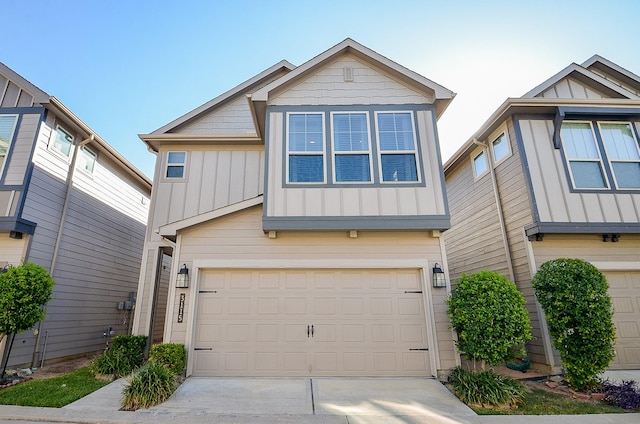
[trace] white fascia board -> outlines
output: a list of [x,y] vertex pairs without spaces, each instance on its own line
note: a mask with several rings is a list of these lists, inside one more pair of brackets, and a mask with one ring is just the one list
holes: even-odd
[[235,203],[218,209],[167,224],[159,227],[159,235],[165,237],[176,236],[178,231],[190,227],[246,209],[263,203],[263,195],[256,196],[257,197]]

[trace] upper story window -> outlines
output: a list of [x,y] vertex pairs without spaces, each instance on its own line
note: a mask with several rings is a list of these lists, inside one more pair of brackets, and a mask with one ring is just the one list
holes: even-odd
[[326,181],[324,160],[325,154],[325,145],[323,113],[288,113],[287,152],[287,181],[291,183],[322,183]]
[[167,158],[166,175],[165,173],[166,178],[179,179],[184,178],[184,174],[186,162],[186,152],[168,152]]
[[492,151],[494,163],[497,163],[509,156],[511,152],[509,142],[505,131],[497,137],[497,138],[493,140],[491,147],[492,147]]
[[561,130],[561,137],[565,158],[568,163],[573,187],[579,189],[608,189],[609,185],[605,174],[603,161],[597,143],[594,131],[591,122],[569,122],[565,121],[562,125]]
[[612,171],[613,179],[617,188],[622,189],[636,189],[640,188],[640,153],[638,143],[630,123],[608,123],[602,122],[598,124],[601,136],[604,144],[609,165]]
[[18,115],[0,115],[0,173],[4,166],[5,160],[12,142],[18,117]]
[[48,148],[64,156],[69,157],[72,145],[74,140],[74,136],[59,126],[56,127],[56,133],[52,139]]
[[90,174],[93,174],[97,157],[95,153],[86,147],[83,147],[78,158],[78,168]]
[[487,158],[484,150],[481,150],[472,157],[472,161],[474,173],[474,176],[476,179],[480,177],[488,171],[488,167]]
[[371,151],[369,137],[369,132],[368,115],[365,113],[357,113],[332,113],[332,136],[333,146],[334,180],[337,182],[371,182]]
[[419,177],[417,155],[417,147],[412,113],[408,112],[376,112],[377,129],[378,151],[382,182],[419,182]]

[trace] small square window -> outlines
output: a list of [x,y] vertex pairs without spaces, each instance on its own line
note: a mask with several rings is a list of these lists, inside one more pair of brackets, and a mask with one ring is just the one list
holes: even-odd
[[167,161],[166,178],[179,179],[184,177],[184,172],[186,161],[186,152],[169,152],[167,157]]
[[94,169],[97,156],[94,152],[85,147],[81,148],[81,153],[78,159],[78,168],[90,174],[93,174]]
[[57,126],[56,133],[53,138],[53,142],[49,146],[50,149],[54,151],[67,157],[70,155],[71,147],[75,138],[68,132],[59,126]]
[[474,174],[475,178],[478,178],[488,171],[488,165],[486,155],[484,150],[481,150],[477,155],[473,157],[473,164]]
[[497,163],[507,157],[510,153],[510,148],[508,139],[505,132],[500,135],[500,136],[495,139],[492,143],[492,150],[494,162]]

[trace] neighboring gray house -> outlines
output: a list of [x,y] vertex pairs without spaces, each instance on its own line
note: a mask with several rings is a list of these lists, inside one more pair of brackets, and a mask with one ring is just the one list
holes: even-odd
[[617,331],[616,356],[610,368],[640,370],[640,77],[601,57],[595,56],[580,65],[572,64],[520,98],[509,98],[444,166],[452,227],[444,234],[451,276],[454,281],[462,274],[487,269],[498,271],[514,281],[526,298],[535,337],[527,346],[530,359],[557,369],[561,364],[557,353],[552,349],[543,314],[535,299],[530,282],[538,267],[547,260],[562,257],[583,258],[598,267],[607,277],[615,311],[614,321]]
[[[106,339],[103,334],[113,335],[130,332],[151,190],[151,181],[109,145],[56,98],[50,96],[0,62],[0,266],[20,264],[23,260],[40,264],[50,271],[56,283],[45,319],[38,328],[16,336],[8,365],[40,365],[42,359],[52,360],[99,351],[105,347]],[[0,345],[0,353],[6,351],[6,336]]]
[[[150,134],[139,136],[157,156],[153,190],[134,325],[136,334],[154,334],[154,339],[186,344],[189,359],[187,374],[198,376],[433,376],[458,364],[446,310],[447,284],[434,289],[434,268],[446,272],[446,259],[441,232],[450,226],[436,123],[454,97],[454,93],[348,38],[296,68],[285,60]],[[183,267],[191,275],[188,287],[176,280]]]

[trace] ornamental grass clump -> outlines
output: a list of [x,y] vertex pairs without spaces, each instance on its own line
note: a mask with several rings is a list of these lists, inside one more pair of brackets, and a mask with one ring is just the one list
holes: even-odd
[[162,364],[148,362],[129,377],[126,384],[123,389],[122,394],[123,395],[121,405],[124,410],[136,410],[142,408],[147,408],[161,403],[168,399],[175,390],[176,384],[175,374]]
[[514,409],[518,404],[522,402],[525,396],[525,388],[523,384],[512,378],[497,374],[493,370],[473,371],[463,369],[460,367],[455,367],[449,375],[448,380],[452,387],[454,394],[462,401],[467,404],[481,407],[506,406]]
[[575,390],[586,390],[596,387],[600,382],[598,375],[606,369],[614,356],[615,328],[613,322],[613,309],[606,278],[595,266],[581,259],[560,258],[543,263],[532,280],[534,291],[545,313],[550,334],[553,339],[553,346],[559,351],[565,371],[567,381]]

